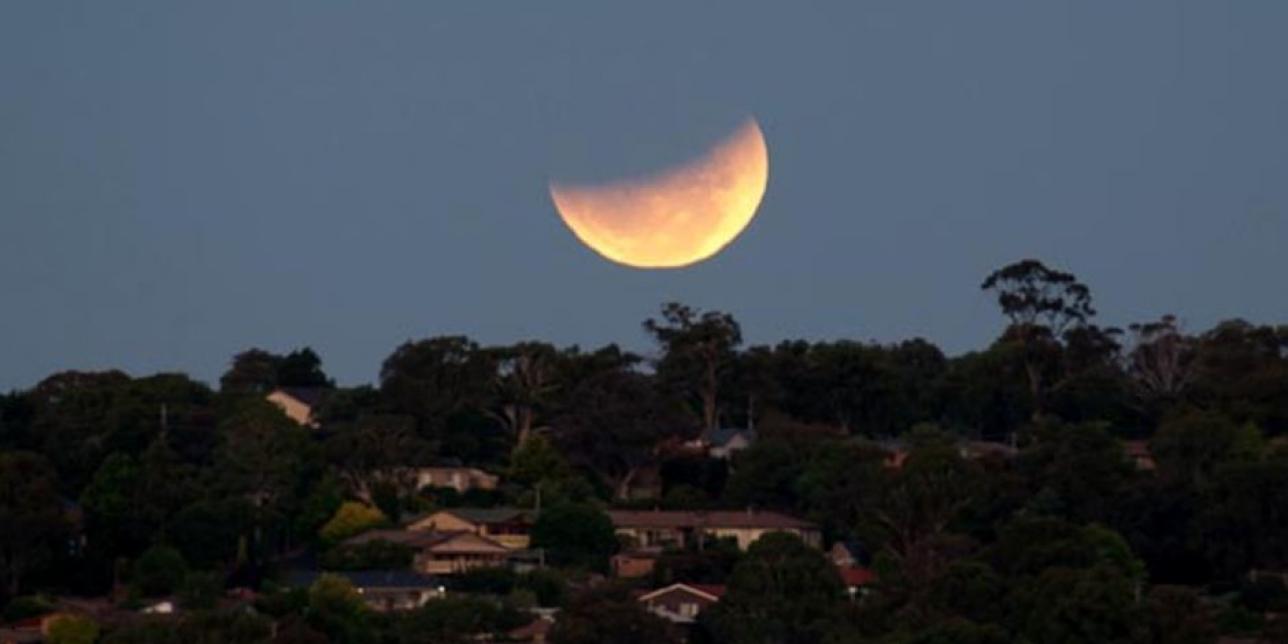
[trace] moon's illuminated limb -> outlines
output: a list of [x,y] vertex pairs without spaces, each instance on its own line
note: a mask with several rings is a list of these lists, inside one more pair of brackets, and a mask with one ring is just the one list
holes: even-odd
[[763,134],[755,120],[749,118],[739,129],[700,158],[644,179],[619,181],[597,186],[569,186],[551,182],[550,195],[564,222],[582,242],[610,260],[639,268],[680,267],[706,259],[725,247],[750,223],[764,194],[768,178],[768,154]]

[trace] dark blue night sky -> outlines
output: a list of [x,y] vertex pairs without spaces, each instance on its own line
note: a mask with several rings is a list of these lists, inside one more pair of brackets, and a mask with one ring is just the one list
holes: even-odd
[[[0,15],[0,389],[28,386],[57,369],[119,367],[135,374],[177,369],[213,381],[235,352],[254,345],[278,351],[311,344],[343,385],[373,380],[383,358],[406,339],[464,332],[487,344],[536,337],[559,344],[648,346],[639,324],[668,299],[732,312],[753,344],[790,337],[895,340],[922,335],[953,353],[984,346],[1003,324],[978,282],[993,268],[1030,255],[1076,274],[1094,290],[1103,323],[1120,325],[1173,311],[1194,331],[1235,315],[1257,322],[1288,321],[1288,37],[1288,4],[1280,0],[1156,2],[1111,0],[944,2],[457,2],[157,2],[7,2]],[[578,243],[556,216],[545,191],[549,179],[598,180],[655,170],[700,153],[751,114],[761,122],[770,148],[770,184],[759,214],[745,234],[713,260],[685,270],[645,272],[610,264]]]

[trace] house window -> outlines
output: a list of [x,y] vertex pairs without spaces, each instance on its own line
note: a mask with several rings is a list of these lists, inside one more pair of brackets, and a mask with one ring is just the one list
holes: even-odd
[[686,602],[681,604],[680,609],[680,614],[685,617],[695,617],[698,612],[698,604],[691,602]]

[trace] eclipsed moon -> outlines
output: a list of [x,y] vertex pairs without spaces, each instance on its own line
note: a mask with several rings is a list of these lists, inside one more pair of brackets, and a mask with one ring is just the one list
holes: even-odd
[[616,181],[599,185],[579,186],[550,183],[550,194],[560,216],[580,241],[611,261],[639,268],[668,268],[689,265],[711,257],[735,239],[749,225],[761,201],[768,181],[768,155],[763,133],[751,117],[732,134],[698,158],[649,177]]

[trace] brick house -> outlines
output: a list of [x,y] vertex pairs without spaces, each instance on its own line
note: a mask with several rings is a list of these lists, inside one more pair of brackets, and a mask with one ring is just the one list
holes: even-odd
[[535,519],[530,511],[511,508],[453,508],[441,510],[411,521],[405,527],[410,531],[470,532],[493,540],[508,548],[517,549],[529,548],[530,532]]
[[345,545],[358,545],[380,540],[407,546],[415,552],[412,566],[415,571],[431,575],[447,575],[458,574],[474,568],[505,566],[513,550],[487,537],[468,531],[443,532],[431,530],[372,530],[346,540]]

